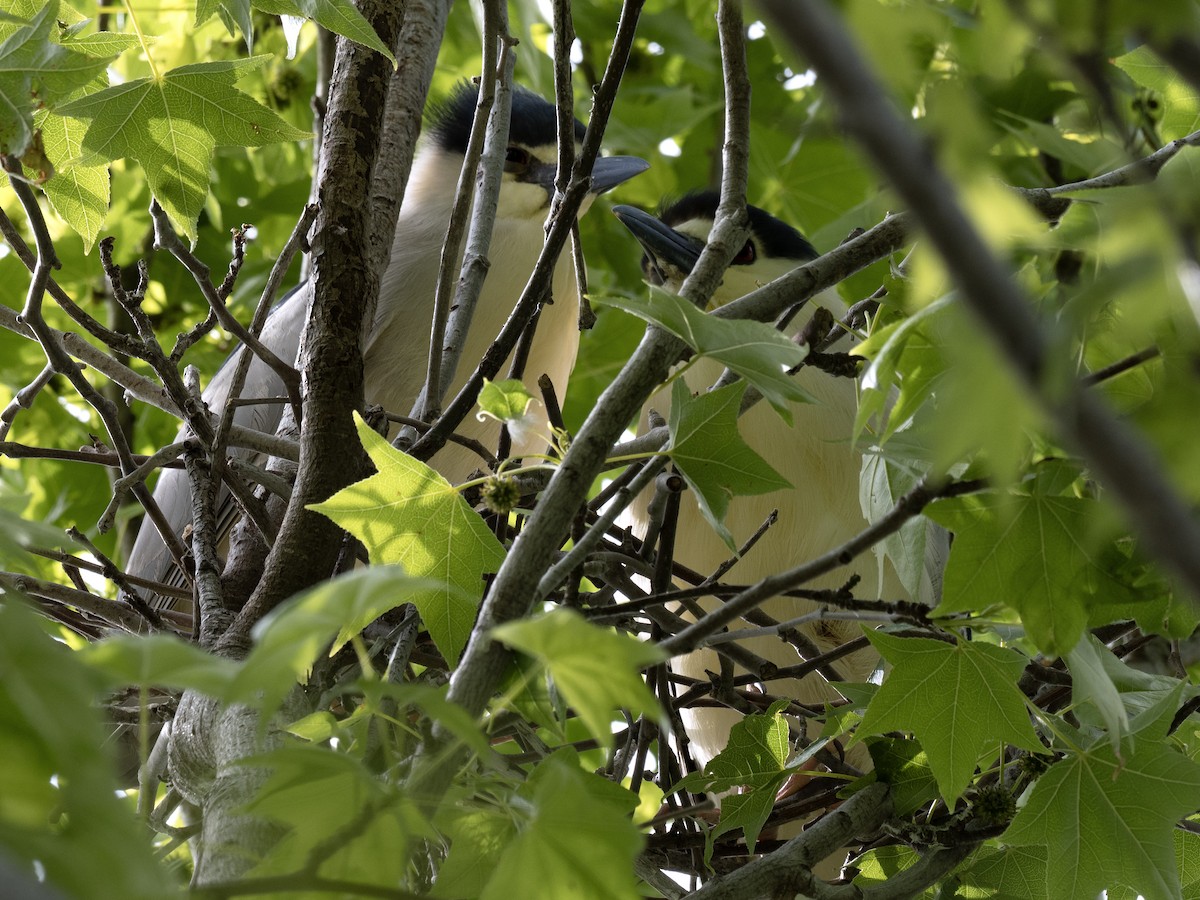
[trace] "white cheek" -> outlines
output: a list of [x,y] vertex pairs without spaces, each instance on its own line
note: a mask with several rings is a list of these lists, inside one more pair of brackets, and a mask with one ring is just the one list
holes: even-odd
[[531,220],[543,221],[548,212],[550,196],[543,188],[537,185],[506,180],[502,184],[496,212],[497,220],[516,220],[527,223]]

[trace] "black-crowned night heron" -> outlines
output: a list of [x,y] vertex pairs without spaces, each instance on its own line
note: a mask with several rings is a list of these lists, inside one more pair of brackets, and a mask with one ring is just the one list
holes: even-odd
[[[390,262],[382,278],[378,306],[364,340],[365,401],[407,416],[424,382],[439,260],[478,99],[477,87],[464,83],[426,119],[426,132],[414,160],[398,222]],[[554,191],[556,156],[556,108],[537,95],[519,87],[513,93],[507,154],[489,254],[491,262],[463,350],[458,374],[449,385],[450,397],[459,389],[507,319],[528,280],[544,242],[543,228]],[[551,292],[558,301],[543,308],[526,371],[532,381],[547,373],[561,396],[578,348],[576,289],[571,260],[564,254],[555,270]],[[260,339],[280,358],[294,364],[312,290],[303,284],[272,311]],[[129,560],[129,572],[160,581],[180,583],[172,559],[155,528],[148,523],[142,526]],[[189,482],[181,471],[165,469],[153,493],[173,527],[180,533],[191,518]],[[648,163],[635,157],[603,157],[596,161],[584,210],[595,196],[646,170]],[[481,464],[478,455],[450,443],[430,461],[451,481],[460,481]],[[266,364],[256,358],[250,365],[242,398],[279,398],[285,393],[281,381]],[[282,416],[281,403],[242,406],[235,415],[235,423],[274,434]],[[228,364],[219,371],[202,395],[211,410],[219,412],[228,401],[234,366]],[[499,425],[469,417],[458,432],[494,446]],[[526,446],[514,441],[514,453],[544,451],[547,429],[534,427]],[[585,126],[576,120],[576,141],[582,141]]]
[[[794,486],[791,490],[733,499],[725,522],[736,540],[746,540],[777,507],[780,518],[725,579],[748,584],[821,555],[863,530],[868,524],[860,504],[859,483],[864,458],[852,441],[857,405],[856,381],[804,366],[795,378],[816,402],[792,404],[793,424],[789,426],[765,401],[740,416],[739,431],[746,442]],[[648,281],[676,293],[698,258],[712,228],[719,198],[715,191],[687,195],[654,216],[625,205],[613,210],[643,248],[642,269]],[[711,302],[715,307],[745,295],[818,256],[811,244],[794,228],[758,208],[748,207],[750,235],[734,258]],[[728,548],[685,496],[681,504],[675,542],[675,560],[698,572],[708,574],[730,555]],[[706,707],[681,711],[697,758],[702,764],[724,748],[731,727],[741,716],[732,710]],[[897,600],[910,597],[889,561],[864,558],[852,570],[862,577],[856,596]],[[775,680],[766,685],[767,693],[817,705],[841,696],[819,673],[813,673],[801,680]],[[804,624],[798,630],[823,653],[862,635],[857,622],[826,620]],[[783,668],[803,662],[796,648],[775,635],[741,640],[741,646]],[[836,661],[833,668],[847,681],[866,681],[879,662],[879,656],[869,646]],[[707,671],[720,671],[715,652],[704,650],[673,661],[676,672],[705,681]],[[684,374],[690,392],[705,391],[721,376],[723,365],[701,357]],[[778,597],[762,605],[762,610],[779,622],[794,620],[817,607],[811,601]],[[832,291],[816,297],[790,327],[793,333],[803,327],[817,304],[824,305],[838,318],[846,308]],[[919,599],[931,600],[944,554],[930,553]],[[813,589],[842,587],[849,574],[842,568],[804,586]],[[665,415],[670,407],[670,390],[662,390],[645,405]],[[635,523],[645,529],[646,500],[633,508]]]

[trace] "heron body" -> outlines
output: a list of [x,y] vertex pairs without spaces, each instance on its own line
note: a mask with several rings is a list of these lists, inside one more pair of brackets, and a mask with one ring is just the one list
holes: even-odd
[[[390,261],[381,279],[379,303],[363,342],[365,402],[407,416],[426,378],[430,330],[440,258],[478,97],[478,88],[463,83],[444,103],[433,109],[413,164],[399,216]],[[545,239],[543,229],[552,197],[556,157],[556,108],[537,95],[519,87],[514,89],[507,155],[489,253],[491,262],[448,396],[461,388],[513,310],[533,270]],[[572,262],[563,256],[553,272],[552,301],[543,308],[526,370],[531,383],[547,373],[562,396],[578,345],[576,289]],[[313,292],[307,283],[296,290],[270,314],[260,339],[282,359],[294,365]],[[141,529],[128,563],[129,571],[160,581],[179,581],[172,558],[155,529],[148,524]],[[190,489],[184,473],[165,469],[153,493],[173,527],[180,533],[191,517]],[[602,157],[594,165],[591,188],[581,214],[595,196],[647,169],[647,163],[634,157]],[[459,482],[484,464],[482,458],[460,445],[448,444],[429,462],[452,482]],[[281,398],[285,392],[281,380],[257,357],[250,363],[242,398]],[[284,406],[278,402],[238,407],[234,422],[273,435],[280,423]],[[217,412],[227,404],[235,367],[227,362],[202,394],[210,410]],[[544,411],[537,409],[541,426],[528,429],[529,437],[514,439],[513,453],[543,452],[548,440]],[[467,417],[458,433],[495,447],[500,425]],[[581,142],[585,126],[576,121],[576,140]]]

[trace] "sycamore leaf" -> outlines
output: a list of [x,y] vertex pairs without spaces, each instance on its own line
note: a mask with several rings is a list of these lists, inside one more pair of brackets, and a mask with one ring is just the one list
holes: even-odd
[[613,737],[610,723],[614,709],[626,709],[658,720],[662,712],[640,673],[641,669],[665,658],[654,646],[591,624],[576,612],[556,607],[551,612],[533,619],[506,623],[492,630],[494,638],[540,661],[551,675],[560,693],[585,723],[593,737],[603,745],[611,746]]
[[745,386],[742,382],[702,394],[694,398],[690,397],[683,379],[678,379],[673,388],[669,425],[671,440],[665,451],[694,491],[702,514],[732,550],[737,548],[724,522],[731,496],[759,494],[790,487],[789,483],[743,441],[737,431],[737,416]]
[[1121,739],[1128,729],[1129,720],[1119,692],[1104,668],[1101,655],[1110,653],[1092,634],[1084,634],[1078,643],[1065,657],[1072,679],[1072,701],[1076,709],[1076,714],[1097,715],[1107,733],[1114,752],[1119,753]]
[[936,799],[938,795],[938,786],[926,753],[919,742],[910,739],[873,736],[865,740],[877,777],[891,786],[893,811],[898,816],[907,816]]
[[[855,866],[859,872],[854,878],[854,884],[862,888],[879,887],[914,864],[919,858],[917,852],[907,845],[886,845],[881,847],[868,850],[855,859]],[[917,895],[922,900],[931,897],[931,892]]]
[[411,577],[435,579],[441,587],[420,589],[404,599],[416,606],[436,645],[451,665],[456,663],[471,631],[483,588],[483,575],[497,571],[504,559],[504,548],[483,521],[444,477],[423,463],[396,450],[355,414],[358,435],[378,473],[343,489],[325,501],[308,507],[325,515],[363,542],[373,563],[400,563]]
[[[943,574],[946,554],[945,542],[937,526],[924,516],[914,516],[906,521],[896,532],[886,537],[874,547],[876,555],[885,554],[910,596],[931,604],[939,593],[933,586],[935,579],[940,580]],[[887,452],[877,446],[864,451],[859,486],[860,505],[867,522],[874,523],[893,511],[897,501],[920,482],[927,472],[923,463],[896,458],[894,452],[898,441],[892,441]]]
[[66,103],[57,110],[64,115],[91,121],[82,143],[83,152],[76,164],[88,165],[125,158],[139,160],[156,199],[189,237],[195,237],[196,221],[207,197],[210,178],[209,167],[216,147],[228,145],[251,146],[302,139],[311,136],[291,126],[272,111],[232,86],[237,80],[270,59],[262,57],[194,64],[173,69],[156,78],[136,79]]
[[719,361],[757,388],[790,425],[791,416],[787,406],[788,402],[812,402],[812,398],[787,373],[788,369],[800,363],[807,354],[807,348],[796,344],[770,325],[754,321],[725,319],[704,313],[685,300],[659,288],[651,287],[649,299],[645,300],[609,295],[596,300],[623,310],[661,327],[685,341],[698,353]]
[[736,723],[731,729],[726,747],[706,765],[703,773],[693,772],[680,781],[676,787],[696,792],[711,791],[723,792],[733,788],[763,786],[773,781],[786,770],[790,749],[788,724],[782,712],[788,705],[785,699],[772,704],[766,712],[748,715]]
[[1051,496],[1039,491],[1032,494],[1008,495],[986,494],[941,501],[930,507],[926,513],[956,535],[945,573],[942,601],[933,615],[980,609],[1002,602],[1017,610],[1030,636],[1041,651],[1051,656],[1067,654],[1077,643],[1087,622],[1086,602],[1099,592],[1113,599],[1128,596],[1128,590],[1113,579],[1084,539],[1098,509],[1095,501],[1065,496]]
[[395,65],[395,58],[387,46],[383,44],[375,31],[350,0],[253,0],[253,6],[266,13],[310,19],[330,31],[382,53]]
[[997,748],[1000,741],[1037,752],[1043,749],[1029,721],[1023,696],[1015,685],[1027,663],[1017,652],[992,645],[962,641],[954,645],[923,638],[900,638],[886,633],[867,631],[868,638],[893,667],[869,705],[858,733],[863,736],[896,730],[911,731],[924,748],[943,797],[951,806],[969,783],[983,750]]
[[639,801],[633,793],[601,777],[582,770],[577,753],[568,749],[558,751],[539,764],[521,790],[530,812],[515,838],[505,847],[488,883],[480,896],[482,900],[509,900],[517,896],[525,900],[635,900],[642,896],[632,875],[634,859],[642,848],[643,837],[629,815]]
[[1120,760],[1107,740],[1099,740],[1089,748],[1077,750],[1052,766],[1034,785],[1028,799],[1000,840],[1008,845],[1044,847],[1053,864],[1046,869],[1050,897],[1096,897],[1106,888],[1124,886],[1146,897],[1182,899],[1182,894],[1171,835],[1179,818],[1200,808],[1200,766],[1173,750],[1163,739],[1180,696],[1176,691],[1133,724],[1135,740],[1126,745]]
[[480,422],[492,418],[507,425],[514,441],[523,444],[541,432],[545,443],[549,444],[551,439],[545,428],[545,421],[531,411],[531,406],[535,401],[522,381],[515,379],[492,381],[486,379],[477,402],[480,408],[477,418]]
[[963,898],[997,900],[1052,900],[1047,892],[1047,851],[1040,847],[1006,847],[998,848],[985,846],[955,873],[962,885],[956,895]]
[[0,30],[0,150],[18,156],[24,154],[33,137],[33,113],[38,106],[51,105],[103,73],[116,54],[97,56],[78,52],[51,40],[51,28],[55,23],[59,5],[58,0],[49,0],[23,24],[4,23]]
[[1174,841],[1177,867],[1181,874],[1181,879],[1185,900],[1191,900],[1200,896],[1200,836],[1177,828],[1172,831]]
[[219,16],[231,36],[236,36],[237,31],[241,31],[249,52],[253,52],[253,24],[250,0],[197,0],[194,24],[197,28],[215,14]]
[[703,773],[694,772],[683,778],[676,787],[696,792],[726,792],[741,787],[741,792],[726,795],[722,800],[720,820],[706,835],[706,861],[711,858],[715,839],[726,832],[742,828],[751,854],[763,825],[773,809],[778,789],[798,767],[787,765],[790,749],[788,724],[782,713],[788,704],[786,700],[775,701],[765,713],[748,715],[732,727],[726,747],[706,765]]

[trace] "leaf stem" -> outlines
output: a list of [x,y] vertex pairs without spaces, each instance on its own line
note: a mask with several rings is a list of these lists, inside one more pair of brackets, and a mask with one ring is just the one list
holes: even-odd
[[133,3],[129,0],[124,0],[124,6],[128,14],[130,22],[137,37],[150,67],[153,79],[157,82],[163,80],[153,59],[148,42],[140,27]]

